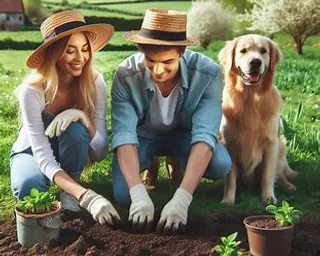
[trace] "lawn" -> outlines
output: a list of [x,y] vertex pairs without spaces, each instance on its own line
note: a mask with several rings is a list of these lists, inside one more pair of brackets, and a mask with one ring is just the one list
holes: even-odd
[[[284,99],[282,111],[282,115],[288,122],[291,128],[295,130],[295,134],[291,135],[288,142],[288,155],[290,166],[300,174],[295,182],[298,190],[297,194],[289,196],[283,193],[280,189],[276,188],[276,194],[279,200],[286,199],[293,203],[298,208],[303,210],[306,215],[320,218],[319,210],[320,206],[320,187],[319,183],[320,177],[320,116],[319,111],[320,79],[318,75],[320,64],[317,60],[320,56],[319,48],[314,47],[310,42],[304,49],[305,57],[297,57],[293,47],[285,44],[291,39],[279,37],[279,41],[284,57],[276,73],[276,82]],[[0,51],[0,134],[2,138],[0,145],[0,166],[1,170],[0,177],[0,221],[10,217],[15,202],[11,194],[9,176],[9,163],[8,156],[12,145],[17,135],[18,124],[17,117],[17,103],[12,93],[14,88],[21,82],[27,71],[24,65],[24,61],[31,51]],[[259,192],[242,191],[236,205],[232,207],[220,205],[223,189],[222,183],[218,181],[203,180],[195,194],[195,198],[189,211],[195,214],[203,214],[215,211],[238,211],[249,210],[253,212],[263,212],[264,205],[260,201]],[[105,160],[95,165],[82,176],[82,182],[87,183],[93,188],[107,197],[112,199],[110,165],[111,153]],[[95,67],[104,74],[110,89],[110,85],[114,70],[119,63],[133,52],[111,52],[106,51],[95,54]],[[161,207],[170,197],[174,190],[167,182],[163,165],[161,168],[160,193],[151,194],[157,208]],[[193,48],[217,61],[217,55],[224,42],[213,42],[206,51],[200,47]],[[23,35],[25,39],[32,38],[37,41],[41,39],[38,32],[31,32],[28,37],[28,32],[19,32],[19,40]],[[113,43],[120,44],[124,43],[120,33],[116,33]],[[108,129],[111,130],[110,115],[108,111]],[[110,93],[108,93],[108,105],[110,102]],[[319,37],[310,40],[318,41]],[[4,37],[12,35],[8,32]],[[123,214],[128,209],[122,209]],[[302,103],[302,109],[298,108]]]

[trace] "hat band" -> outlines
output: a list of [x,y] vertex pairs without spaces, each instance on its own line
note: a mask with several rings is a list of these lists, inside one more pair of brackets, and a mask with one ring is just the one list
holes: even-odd
[[174,32],[160,31],[152,30],[144,28],[141,28],[138,34],[141,36],[148,38],[161,40],[170,41],[180,41],[187,40],[186,36],[186,32]]
[[46,41],[53,38],[54,37],[62,33],[72,29],[86,25],[86,23],[82,21],[74,21],[66,23],[65,23],[57,27],[48,35],[44,38],[44,41]]

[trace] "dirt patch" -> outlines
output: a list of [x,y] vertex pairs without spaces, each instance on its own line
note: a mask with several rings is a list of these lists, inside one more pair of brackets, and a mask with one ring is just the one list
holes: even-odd
[[[246,214],[224,213],[198,218],[192,217],[189,221],[186,233],[183,235],[167,236],[160,236],[154,233],[148,234],[134,234],[127,223],[122,223],[117,229],[113,229],[107,226],[101,226],[86,217],[82,217],[74,220],[65,222],[62,227],[60,239],[41,248],[37,244],[32,248],[24,248],[17,242],[15,221],[9,221],[0,225],[0,255],[57,255],[61,256],[66,255],[102,255],[110,255],[114,256],[121,255],[128,255],[132,256],[137,255],[189,255],[212,255],[211,250],[216,244],[220,243],[220,237],[225,236],[233,232],[238,231],[238,240],[242,241],[240,247],[244,255],[249,255],[246,232],[242,220],[249,215]],[[309,218],[303,217],[300,223],[296,225],[293,238],[291,252],[291,256],[316,256],[320,255],[320,222]]]

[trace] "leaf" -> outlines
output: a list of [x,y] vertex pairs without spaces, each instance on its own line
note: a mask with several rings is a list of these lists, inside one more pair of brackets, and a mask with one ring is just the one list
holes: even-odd
[[236,238],[238,234],[238,232],[235,232],[231,234],[227,237],[231,240],[229,241],[234,241]]
[[39,194],[40,193],[38,189],[34,188],[32,188],[30,192],[31,197],[37,197]]
[[269,205],[265,208],[266,210],[267,211],[273,214],[276,212],[277,208],[275,205]]

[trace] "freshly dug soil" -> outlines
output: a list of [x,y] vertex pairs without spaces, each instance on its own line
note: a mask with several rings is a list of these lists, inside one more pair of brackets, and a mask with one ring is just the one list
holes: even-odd
[[[61,235],[59,240],[46,245],[42,248],[36,245],[32,248],[23,248],[17,241],[15,220],[11,220],[0,225],[0,255],[57,255],[61,256],[66,255],[102,255],[109,255],[113,256],[122,255],[139,256],[156,255],[199,255],[197,256],[214,255],[211,251],[214,246],[220,243],[220,237],[228,235],[236,231],[238,232],[237,240],[241,241],[240,247],[244,255],[249,255],[247,237],[243,221],[247,214],[223,213],[209,216],[196,218],[196,216],[190,216],[187,229],[185,235],[163,236],[159,236],[154,232],[150,234],[137,234],[131,231],[129,223],[122,222],[116,229],[111,228],[107,226],[101,226],[90,219],[86,216],[65,222],[61,230]],[[302,217],[301,222],[295,226],[294,235],[291,251],[293,256],[320,256],[320,221]]]

